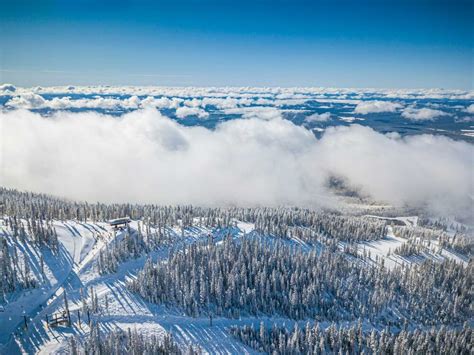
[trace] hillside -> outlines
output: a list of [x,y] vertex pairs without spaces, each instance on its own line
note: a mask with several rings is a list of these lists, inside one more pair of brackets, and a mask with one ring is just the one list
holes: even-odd
[[[464,233],[465,227],[458,225],[456,231],[447,227],[445,231],[429,225],[420,226],[417,217],[352,216],[298,209],[240,208],[211,209],[187,206],[161,207],[150,205],[91,205],[66,201],[46,196],[1,189],[2,217],[0,221],[2,248],[0,263],[3,297],[0,315],[0,353],[70,353],[72,348],[91,346],[108,335],[113,340],[119,329],[138,332],[127,336],[139,345],[143,336],[148,343],[152,337],[169,351],[175,345],[184,352],[191,346],[197,351],[208,353],[251,353],[269,350],[270,338],[257,340],[250,329],[282,329],[286,332],[318,326],[318,332],[337,329],[341,332],[359,327],[363,337],[378,339],[381,333],[392,336],[393,341],[377,340],[374,351],[392,346],[400,332],[428,331],[432,329],[463,333],[441,333],[435,338],[467,353],[472,350],[471,330],[473,318],[470,294],[472,287],[472,239]],[[65,310],[66,298],[70,321],[56,327],[48,326],[47,321]],[[106,221],[120,216],[130,216],[132,222],[122,230],[115,230]],[[358,346],[361,351],[367,344],[361,340]],[[328,351],[332,345],[328,343],[321,348]]]

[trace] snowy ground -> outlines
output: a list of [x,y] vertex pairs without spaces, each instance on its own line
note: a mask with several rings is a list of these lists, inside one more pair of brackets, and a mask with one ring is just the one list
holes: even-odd
[[[23,243],[18,242],[13,243],[5,227],[2,227],[2,233],[19,252],[20,257],[26,254],[32,266],[32,272],[38,280],[46,280],[39,287],[18,292],[8,299],[4,306],[4,312],[0,313],[0,344],[5,344],[12,339],[12,335],[24,322],[24,316],[30,318],[41,313],[46,306],[59,292],[68,279],[72,278],[80,264],[87,258],[91,258],[97,237],[106,233],[104,227],[97,224],[90,224],[71,222],[54,222],[60,244],[59,255],[54,256],[48,248],[37,249],[27,242]],[[44,259],[45,267],[45,276],[41,276],[40,263],[40,257],[41,253]]]
[[[261,320],[269,324],[275,322],[291,326],[294,322],[288,319],[247,317],[240,319],[214,318],[211,326],[208,318],[204,317],[193,318],[183,315],[179,310],[146,303],[138,296],[128,291],[126,287],[127,280],[134,277],[147,260],[145,256],[122,263],[115,274],[100,275],[94,266],[99,251],[118,237],[106,224],[96,223],[81,223],[69,221],[54,223],[62,246],[59,257],[55,257],[43,251],[47,268],[48,283],[37,289],[30,290],[15,296],[5,306],[5,312],[0,313],[0,353],[13,354],[20,352],[48,354],[53,353],[67,353],[67,337],[76,334],[86,334],[90,329],[83,318],[80,323],[76,312],[81,308],[80,299],[80,289],[87,290],[92,286],[99,296],[102,312],[91,317],[105,330],[119,328],[138,328],[142,334],[161,334],[165,331],[171,332],[176,340],[183,345],[190,342],[199,346],[207,353],[253,353],[253,351],[230,336],[226,330],[231,325],[253,324],[257,327]],[[389,234],[384,238],[374,242],[360,244],[360,252],[370,251],[370,257],[374,264],[379,264],[382,259],[388,269],[402,264],[418,261],[395,256],[389,252],[407,241],[402,238],[396,237],[389,227]],[[203,228],[194,227],[185,231],[184,238],[178,230],[174,231],[180,243],[188,244],[207,239],[209,234],[213,232],[214,241],[218,244],[229,231],[237,238],[254,230],[253,224],[236,221],[236,227],[224,231],[216,232]],[[71,311],[72,327],[60,327],[48,330],[45,319],[46,315],[61,311],[63,307],[63,292],[67,293]],[[148,255],[155,261],[165,259],[170,251],[166,246]],[[448,257],[464,262],[455,255],[444,250],[440,255],[425,255],[429,257],[440,259]],[[417,224],[417,217],[399,217],[399,221],[412,226]],[[314,247],[296,239],[288,242],[301,245],[306,248]],[[23,315],[28,316],[28,330],[23,327]],[[38,261],[38,255],[32,255],[32,260]],[[104,304],[106,297],[108,301],[108,309]],[[137,228],[137,224],[133,221],[132,228]],[[4,229],[4,235],[9,234]]]
[[[55,224],[64,253],[53,266],[54,256],[48,257],[47,263],[56,274],[48,273],[49,285],[36,289],[26,291],[13,301],[5,305],[5,312],[0,313],[1,353],[12,354],[20,352],[41,353],[68,352],[65,339],[75,333],[84,334],[90,330],[83,318],[80,324],[76,313],[80,308],[80,291],[93,287],[103,304],[106,294],[109,302],[109,311],[93,317],[94,321],[100,320],[100,326],[105,329],[122,328],[140,328],[141,332],[162,334],[164,330],[172,332],[178,342],[199,344],[203,349],[212,352],[223,352],[226,348],[233,352],[246,353],[251,351],[228,335],[225,329],[230,325],[229,320],[223,319],[215,319],[211,328],[208,318],[195,318],[185,317],[176,310],[172,311],[162,307],[145,303],[137,296],[129,292],[125,286],[126,281],[143,267],[146,257],[128,261],[120,265],[117,273],[101,276],[94,266],[98,252],[114,239],[114,233],[103,225],[67,222]],[[61,311],[63,307],[63,292],[66,291],[70,307],[73,327],[50,329],[46,326],[46,315]],[[180,240],[186,244],[206,239],[211,231],[203,228],[191,228]],[[253,230],[253,226],[245,223],[238,223],[242,230],[235,228],[229,230],[237,236]],[[164,248],[148,255],[155,261],[166,258],[169,250]],[[214,233],[214,239],[217,243],[225,236],[226,232]],[[28,316],[28,329],[24,328],[24,315]],[[132,223],[132,228],[137,228],[136,223]],[[175,231],[177,237],[179,232]]]

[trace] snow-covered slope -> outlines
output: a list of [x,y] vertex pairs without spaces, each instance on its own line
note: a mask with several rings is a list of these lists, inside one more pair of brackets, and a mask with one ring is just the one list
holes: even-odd
[[[97,245],[97,239],[107,235],[106,229],[98,223],[78,223],[73,221],[61,222],[57,221],[53,223],[60,243],[59,251],[56,256],[48,247],[39,247],[27,240],[23,242],[13,241],[10,230],[2,222],[2,236],[7,239],[10,249],[15,250],[21,258],[27,258],[31,266],[31,271],[38,283],[38,287],[21,290],[7,297],[0,315],[0,343],[5,349],[9,349],[13,339],[13,335],[19,335],[26,319],[28,325],[32,319],[37,318],[46,313],[49,306],[61,293],[65,285],[77,277],[76,273],[84,263],[93,259],[94,249]],[[44,264],[44,273],[41,268],[42,259]]]
[[[73,335],[81,337],[88,335],[90,328],[84,312],[84,301],[92,303],[95,296],[99,311],[90,314],[91,324],[97,324],[104,333],[114,329],[138,329],[141,334],[163,336],[166,332],[171,333],[176,341],[184,347],[190,343],[197,345],[206,353],[255,353],[252,349],[230,335],[228,330],[231,325],[253,325],[257,327],[262,321],[269,326],[276,324],[292,328],[295,320],[273,316],[247,316],[236,319],[213,317],[212,321],[206,316],[191,317],[184,314],[182,310],[171,306],[152,304],[145,301],[126,287],[127,282],[133,280],[149,259],[154,262],[166,259],[171,250],[207,240],[211,237],[214,243],[220,244],[224,237],[230,234],[236,239],[254,233],[255,224],[235,220],[232,227],[211,229],[197,226],[182,229],[177,226],[168,228],[166,232],[171,241],[139,257],[121,261],[115,273],[100,273],[96,265],[101,253],[121,243],[129,235],[138,235],[144,228],[136,221],[132,221],[130,231],[114,231],[105,223],[68,221],[53,221],[60,245],[59,252],[56,256],[47,247],[37,247],[28,242],[16,244],[11,237],[12,231],[2,224],[2,236],[8,240],[10,248],[16,248],[27,255],[33,266],[32,271],[39,281],[38,287],[19,291],[9,296],[0,315],[0,353],[11,354],[21,352],[46,354],[57,353],[68,353],[68,338]],[[464,264],[468,262],[445,248],[436,254],[429,252],[418,258],[404,258],[393,254],[394,249],[409,241],[393,234],[392,227],[388,227],[386,236],[377,240],[356,243],[361,259],[377,267],[383,264],[390,269],[403,264],[408,265],[419,262],[423,257],[439,261],[448,258]],[[47,327],[46,316],[63,311],[65,293],[68,300],[72,326],[52,328]],[[294,236],[284,242],[309,251],[314,249],[319,252],[327,246],[318,242],[311,244]],[[417,218],[396,218],[413,227]],[[38,265],[43,257],[45,270],[43,277]],[[339,252],[345,251],[345,242],[338,245]],[[151,228],[148,233],[157,233],[158,229]],[[321,326],[329,326],[329,322],[321,322]],[[25,315],[27,320],[27,329],[24,325]],[[365,324],[369,329],[375,325]]]
[[[147,258],[157,261],[168,255],[168,248],[154,251],[148,255],[122,263],[116,273],[102,276],[94,266],[99,252],[119,239],[124,232],[115,232],[103,223],[80,223],[73,221],[55,222],[55,226],[61,246],[61,253],[56,257],[46,248],[36,249],[29,257],[33,264],[37,264],[42,254],[46,264],[45,283],[36,288],[25,290],[12,297],[4,306],[4,312],[0,312],[1,353],[34,352],[50,353],[66,349],[64,341],[71,333],[85,334],[89,328],[83,319],[80,328],[78,324],[77,310],[81,309],[80,296],[81,292],[92,287],[102,302],[107,298],[109,312],[99,315],[101,327],[139,328],[141,332],[162,334],[163,328],[175,335],[177,340],[187,344],[190,340],[205,349],[212,345],[221,351],[232,348],[246,350],[245,346],[237,342],[224,331],[229,324],[226,320],[214,320],[215,326],[206,331],[207,319],[195,319],[191,321],[176,311],[169,311],[164,308],[145,304],[140,297],[129,292],[125,287],[125,282],[142,268]],[[47,328],[46,316],[62,311],[63,307],[64,292],[66,292],[69,302],[73,328]],[[178,230],[173,231],[180,240],[182,245],[206,240],[211,231],[203,228],[191,228],[182,235]],[[228,232],[239,234],[245,233],[236,228],[226,231],[214,232],[214,239],[217,243]],[[8,236],[10,231],[4,228],[3,235]],[[24,325],[24,316],[27,316],[27,330]],[[247,223],[242,225],[251,230],[251,225]],[[137,223],[133,222],[130,227],[137,228]]]

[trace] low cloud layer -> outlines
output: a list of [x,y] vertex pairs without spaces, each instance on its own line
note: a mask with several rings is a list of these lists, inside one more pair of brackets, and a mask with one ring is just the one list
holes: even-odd
[[418,109],[416,108],[410,107],[405,109],[404,109],[402,113],[402,117],[412,120],[417,121],[426,121],[433,120],[439,117],[451,115],[447,113],[440,110],[433,109],[427,108],[422,108]]
[[[135,95],[125,99],[121,99],[101,97],[89,98],[72,99],[69,97],[56,97],[48,100],[37,94],[33,93],[25,93],[17,96],[15,96],[8,101],[5,106],[18,109],[34,109],[49,108],[58,110],[74,108],[97,109],[115,109],[119,108],[126,109],[137,109],[142,107],[142,101],[146,104],[150,103],[150,99],[141,100]],[[158,100],[156,107],[161,103]]]
[[197,107],[189,107],[185,106],[183,107],[179,107],[176,111],[176,116],[179,118],[185,118],[189,116],[196,116],[199,118],[207,118],[210,114],[205,111]]
[[329,203],[331,196],[326,187],[329,176],[336,176],[376,199],[397,205],[428,206],[437,211],[462,213],[472,208],[473,190],[473,145],[439,136],[423,135],[402,138],[395,134],[383,135],[367,127],[357,126],[328,128],[319,140],[308,130],[282,118],[275,112],[262,112],[265,119],[258,118],[259,112],[247,112],[249,118],[228,121],[211,130],[201,127],[186,127],[160,114],[156,109],[148,108],[123,115],[119,118],[91,112],[83,113],[59,112],[50,118],[24,110],[18,110],[0,113],[1,157],[0,184],[5,186],[50,193],[81,200],[104,201],[152,202],[162,204],[189,203],[203,205],[287,205],[316,206]]
[[324,113],[320,113],[322,114],[315,113],[306,117],[305,120],[305,122],[311,123],[312,122],[325,122],[331,119],[331,114],[330,112],[326,112]]
[[474,90],[424,89],[393,89],[347,88],[301,87],[286,88],[278,87],[184,87],[142,86],[66,86],[26,88],[16,87],[10,84],[2,84],[0,88],[0,94],[20,94],[32,92],[39,94],[68,95],[72,94],[81,95],[109,95],[166,96],[193,97],[199,100],[203,97],[241,99],[257,97],[264,99],[288,100],[301,99],[325,99],[329,98],[339,100],[350,99],[376,99],[380,98],[389,99],[437,99],[474,100]]
[[385,101],[365,101],[360,103],[354,108],[354,113],[365,114],[374,113],[391,112],[395,112],[399,109],[403,107],[401,104]]

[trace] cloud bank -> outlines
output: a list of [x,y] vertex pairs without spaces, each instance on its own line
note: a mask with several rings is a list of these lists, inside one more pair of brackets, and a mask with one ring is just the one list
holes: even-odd
[[[25,93],[14,97],[7,101],[6,106],[19,109],[34,109],[49,108],[59,110],[74,108],[97,109],[115,109],[119,108],[126,109],[137,109],[142,107],[142,102],[146,104],[150,104],[150,98],[144,99],[143,101],[136,96],[132,96],[126,99],[122,99],[103,97],[72,99],[69,97],[55,97],[50,100],[45,99],[40,95],[33,93]],[[157,101],[157,107],[161,102]]]
[[205,97],[214,98],[251,99],[257,97],[263,100],[267,99],[284,100],[329,99],[333,100],[379,99],[435,99],[474,100],[474,90],[422,89],[385,89],[363,88],[338,88],[316,87],[295,87],[291,88],[275,87],[170,87],[148,86],[64,86],[27,88],[17,87],[10,84],[0,85],[0,94],[12,95],[33,92],[39,94],[68,95],[72,94],[81,95],[117,95],[193,97],[205,101]]
[[220,124],[213,130],[200,127],[186,127],[160,114],[156,109],[148,108],[117,117],[91,112],[76,113],[59,112],[49,118],[23,109],[0,113],[1,143],[1,166],[0,183],[4,186],[49,193],[81,200],[110,202],[119,201],[167,204],[191,203],[201,205],[296,205],[309,207],[329,203],[332,194],[326,189],[328,177],[336,176],[376,199],[399,205],[421,206],[428,204],[430,208],[446,212],[466,213],[472,207],[473,191],[473,145],[439,136],[424,135],[402,138],[395,134],[383,135],[367,127],[357,126],[328,128],[319,140],[307,129],[275,115],[261,119],[255,111],[246,119],[236,119]]

